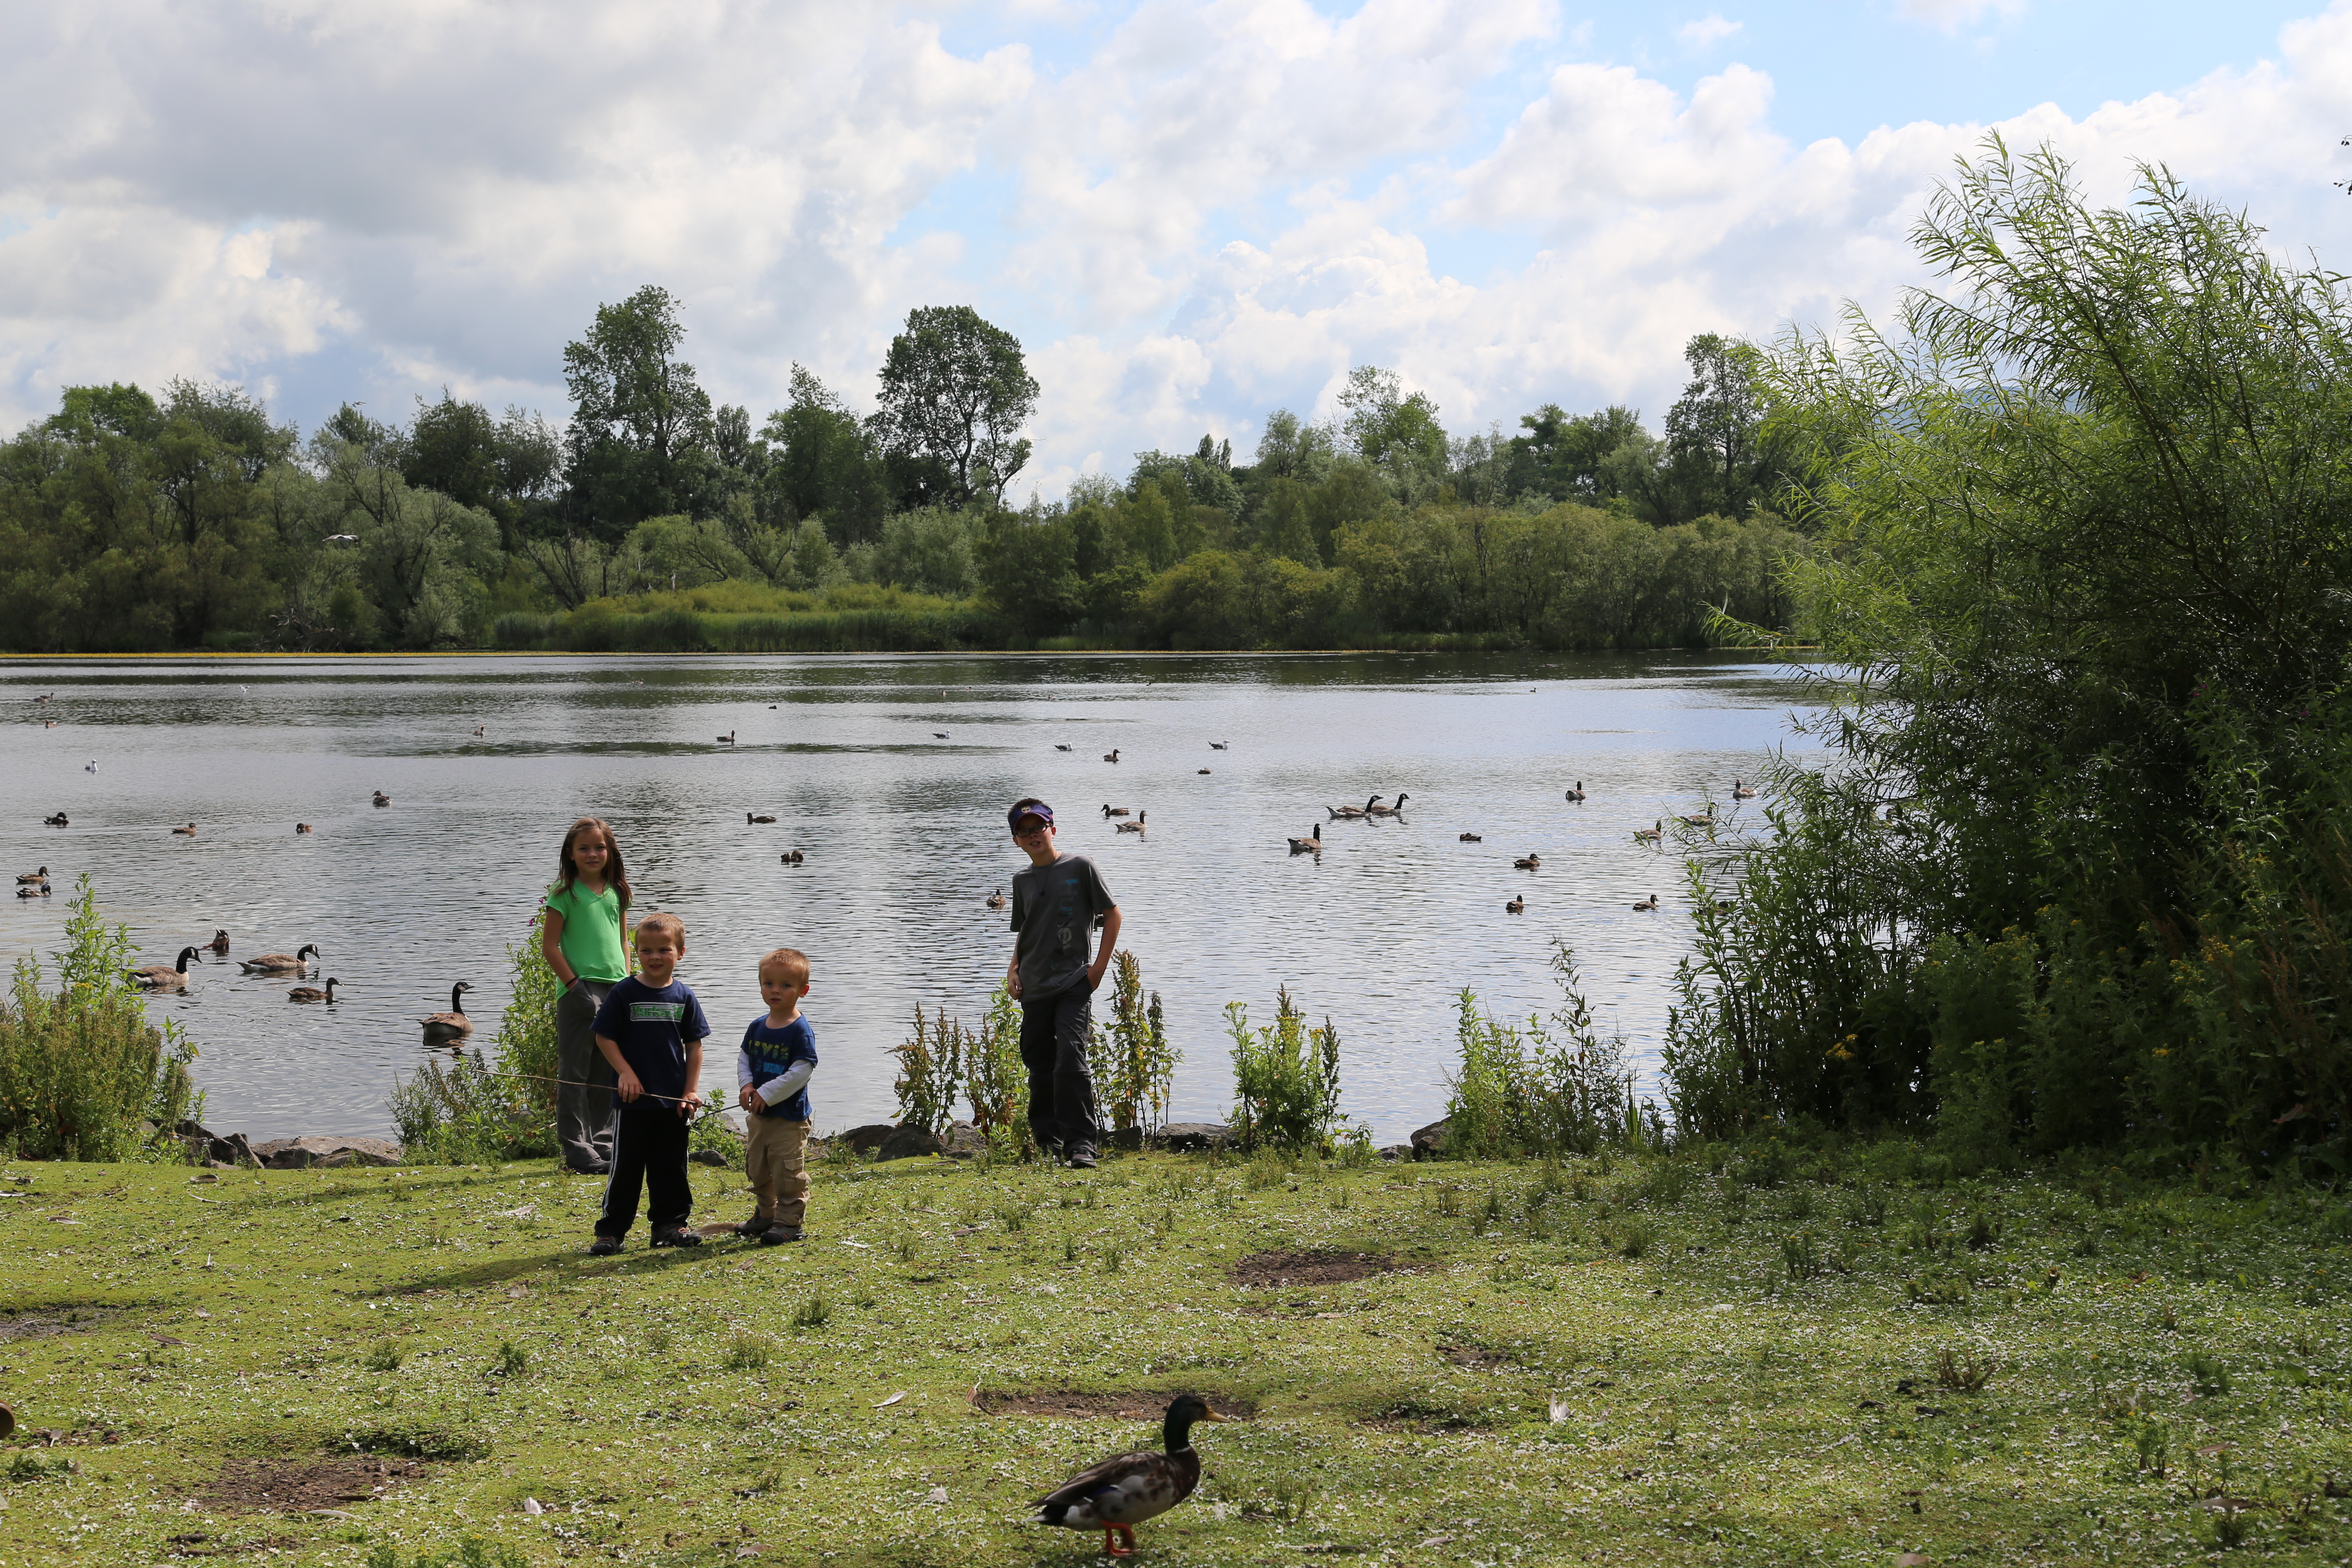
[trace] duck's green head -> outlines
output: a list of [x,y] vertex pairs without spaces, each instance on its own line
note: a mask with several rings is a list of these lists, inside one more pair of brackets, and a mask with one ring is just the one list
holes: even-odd
[[1169,1406],[1164,1419],[1163,1433],[1167,1447],[1171,1452],[1189,1447],[1189,1431],[1194,1424],[1203,1421],[1221,1423],[1229,1419],[1213,1411],[1205,1400],[1196,1394],[1185,1394],[1177,1396]]

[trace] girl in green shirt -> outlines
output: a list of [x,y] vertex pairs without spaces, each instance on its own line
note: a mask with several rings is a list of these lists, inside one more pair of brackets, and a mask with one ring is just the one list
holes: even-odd
[[545,896],[541,952],[564,987],[555,1011],[558,1053],[557,1119],[560,1145],[567,1168],[583,1173],[608,1174],[612,1150],[611,1115],[613,1071],[593,1042],[593,1021],[609,989],[629,973],[623,935],[631,892],[617,842],[607,823],[585,816],[567,829],[560,858],[560,877]]

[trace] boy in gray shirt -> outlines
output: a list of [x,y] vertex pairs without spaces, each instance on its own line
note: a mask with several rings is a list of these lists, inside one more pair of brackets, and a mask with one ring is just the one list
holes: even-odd
[[[1120,913],[1089,858],[1058,851],[1051,806],[1033,797],[1016,803],[1006,816],[1012,837],[1032,863],[1013,878],[1010,924],[1017,942],[1006,979],[1011,995],[1022,1005],[1021,1052],[1029,1079],[1029,1120],[1034,1137],[1048,1158],[1064,1158],[1071,1168],[1094,1169],[1098,1139],[1095,1095],[1085,1048],[1091,1026],[1091,995],[1109,966],[1121,925]],[[1104,921],[1099,951],[1088,958],[1088,940],[1097,916]]]

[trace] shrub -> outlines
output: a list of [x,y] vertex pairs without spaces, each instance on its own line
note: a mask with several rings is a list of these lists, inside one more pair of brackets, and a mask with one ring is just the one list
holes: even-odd
[[1562,997],[1548,1021],[1531,1016],[1523,1029],[1502,1024],[1479,1011],[1475,997],[1466,987],[1459,995],[1457,1036],[1461,1065],[1450,1079],[1444,1156],[1460,1158],[1489,1158],[1594,1152],[1604,1146],[1638,1144],[1644,1141],[1642,1111],[1632,1102],[1632,1076],[1623,1070],[1622,1041],[1599,1037],[1581,991],[1571,949],[1556,939],[1550,963]]
[[1002,983],[994,991],[981,1031],[965,1052],[965,1092],[971,1105],[974,1125],[986,1137],[993,1152],[1010,1158],[1022,1158],[1033,1151],[1027,1120],[1028,1095],[1026,1068],[1019,1054],[1020,1009]]
[[929,1020],[919,1004],[915,1008],[912,1034],[890,1051],[899,1065],[894,1090],[898,1098],[898,1118],[902,1125],[919,1126],[936,1134],[944,1132],[951,1121],[956,1095],[964,1081],[966,1058],[977,1047],[959,1020],[948,1017],[943,1006]]
[[1109,1028],[1096,1026],[1088,1039],[1089,1063],[1100,1108],[1108,1127],[1118,1130],[1147,1130],[1163,1123],[1171,1096],[1173,1068],[1180,1056],[1166,1043],[1160,998],[1155,991],[1144,1004],[1139,963],[1130,951],[1118,952],[1113,965],[1114,993]]
[[125,973],[133,948],[127,925],[106,926],[99,914],[91,879],[81,876],[66,925],[68,947],[56,955],[60,987],[53,995],[40,991],[41,965],[29,955],[17,961],[8,999],[0,1003],[0,1145],[27,1158],[113,1161],[166,1149],[178,1121],[202,1112],[189,1068],[198,1054],[172,1020],[150,1024],[142,996]]
[[1251,1030],[1244,1004],[1230,1002],[1224,1010],[1233,1039],[1233,1059],[1237,1101],[1231,1117],[1234,1137],[1245,1149],[1269,1144],[1293,1149],[1328,1150],[1334,1130],[1344,1119],[1339,1110],[1339,1039],[1328,1016],[1323,1026],[1309,1030],[1285,987],[1278,992],[1276,1024]]

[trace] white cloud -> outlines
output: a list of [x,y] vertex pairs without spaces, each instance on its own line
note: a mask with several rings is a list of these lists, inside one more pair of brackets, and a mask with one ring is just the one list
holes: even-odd
[[2005,16],[2019,16],[2025,8],[2025,0],[1901,0],[1900,14],[1913,20],[1925,22],[1940,29],[1948,35],[1972,25],[1989,13]]
[[1685,24],[1676,29],[1676,38],[1685,47],[1694,49],[1705,49],[1741,30],[1743,26],[1741,22],[1727,20],[1716,13],[1703,18]]

